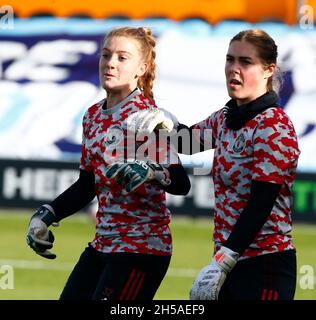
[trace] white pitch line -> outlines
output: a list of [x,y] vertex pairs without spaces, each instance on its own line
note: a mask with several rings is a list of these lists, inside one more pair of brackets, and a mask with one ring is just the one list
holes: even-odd
[[[75,263],[64,263],[52,261],[52,263],[45,262],[33,260],[29,260],[7,259],[0,259],[0,266],[5,265],[9,265],[13,267],[18,269],[43,270],[69,271],[73,269]],[[194,277],[198,274],[199,270],[198,269],[174,268],[169,268],[166,276],[175,277]]]
[[63,263],[57,262],[59,263],[52,262],[52,264],[34,260],[27,260],[5,259],[1,259],[0,261],[0,265],[9,265],[15,268],[20,269],[37,269],[52,270],[67,271],[72,270],[75,264],[71,263]]
[[[30,260],[8,259],[0,259],[0,267],[4,265],[9,265],[15,268],[19,269],[40,270],[68,271],[69,273],[73,268],[76,263],[64,263],[53,261],[51,263],[34,260]],[[166,276],[171,277],[195,278],[200,270],[201,269],[185,268],[169,268]],[[300,279],[300,275],[298,273],[297,282],[299,283]],[[314,276],[314,282],[316,285],[316,276]]]
[[182,268],[169,268],[167,272],[166,276],[173,277],[184,277],[195,278],[200,270],[199,269],[195,269],[187,268],[188,269]]

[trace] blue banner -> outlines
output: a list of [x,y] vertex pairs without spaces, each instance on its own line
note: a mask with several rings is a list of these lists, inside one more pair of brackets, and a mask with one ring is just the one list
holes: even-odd
[[[229,98],[226,91],[224,71],[225,57],[230,38],[237,32],[247,28],[259,27],[270,33],[276,40],[279,50],[279,66],[283,75],[283,85],[280,90],[280,102],[293,121],[298,135],[301,152],[299,172],[316,172],[316,114],[313,109],[316,98],[316,84],[315,80],[316,68],[316,32],[312,30],[306,31],[280,24],[265,23],[254,25],[243,22],[221,23],[214,27],[200,21],[176,22],[160,19],[143,21],[37,18],[31,19],[15,19],[14,29],[0,31],[0,157],[13,159],[78,160],[80,153],[82,116],[89,106],[105,97],[105,92],[99,88],[98,67],[99,53],[103,38],[111,28],[122,25],[147,26],[153,29],[157,42],[157,71],[154,91],[157,105],[172,111],[184,124],[191,125],[202,120],[225,104]],[[210,167],[213,153],[207,152],[191,157],[181,156],[184,165]]]

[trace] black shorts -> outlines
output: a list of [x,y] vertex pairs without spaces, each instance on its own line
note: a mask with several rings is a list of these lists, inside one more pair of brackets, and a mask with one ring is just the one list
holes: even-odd
[[70,276],[60,297],[61,300],[99,300],[101,299],[118,301],[123,300],[136,300],[147,301],[152,300],[159,286],[167,271],[171,257],[148,254],[130,253],[102,253],[89,246],[85,249]]
[[267,254],[239,261],[228,275],[223,285],[219,294],[219,300],[293,300],[294,298],[296,286],[296,252],[293,250],[283,251],[283,252]]

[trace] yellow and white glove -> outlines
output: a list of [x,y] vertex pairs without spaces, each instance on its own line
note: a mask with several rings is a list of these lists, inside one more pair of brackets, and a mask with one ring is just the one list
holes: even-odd
[[171,113],[161,108],[151,108],[149,109],[141,110],[131,114],[126,120],[127,129],[136,134],[145,135],[149,135],[156,129],[160,130],[160,132],[165,133],[171,133],[172,131],[177,129],[179,123],[176,117]]
[[192,287],[190,291],[190,300],[218,300],[218,296],[221,288],[225,280],[227,275],[233,268],[237,262],[239,254],[226,247],[222,246],[220,250],[216,252],[210,264],[202,269],[195,280]]

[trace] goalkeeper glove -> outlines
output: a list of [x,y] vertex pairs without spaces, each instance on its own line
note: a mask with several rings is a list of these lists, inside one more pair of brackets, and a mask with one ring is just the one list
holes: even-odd
[[127,129],[132,131],[137,134],[146,135],[150,135],[155,129],[159,129],[163,133],[169,133],[177,129],[179,123],[177,119],[174,115],[167,111],[161,108],[153,108],[149,109],[141,110],[140,111],[133,113],[126,119]]
[[221,288],[225,280],[227,275],[232,269],[236,264],[239,257],[239,254],[233,251],[226,247],[222,246],[220,250],[215,254],[210,264],[202,269],[195,280],[192,287],[190,291],[190,300],[218,300],[218,296]]
[[54,237],[53,233],[47,228],[51,225],[58,226],[55,215],[52,208],[48,205],[44,205],[39,207],[33,215],[30,221],[28,231],[26,238],[27,244],[39,255],[48,259],[55,259],[56,255],[47,250],[53,248]]
[[166,178],[166,175],[163,168],[160,164],[154,163],[148,163],[138,160],[133,161],[121,162],[116,162],[110,165],[104,175],[109,179],[116,178],[116,182],[120,184],[124,184],[124,187],[127,192],[131,192],[133,191],[145,182],[155,180],[161,184],[165,186],[169,185],[171,182],[171,180]]

